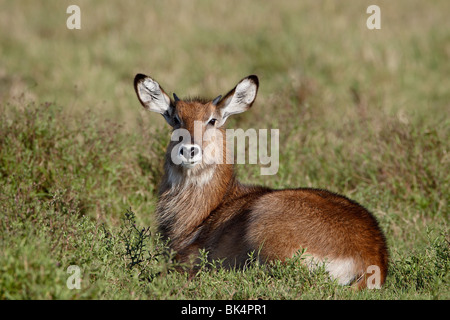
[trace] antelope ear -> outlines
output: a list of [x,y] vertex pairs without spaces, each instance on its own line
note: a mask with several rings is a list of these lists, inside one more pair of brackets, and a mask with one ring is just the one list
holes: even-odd
[[256,98],[257,93],[259,85],[258,77],[254,75],[250,75],[239,82],[234,89],[233,89],[223,98],[217,104],[220,111],[221,116],[221,120],[220,125],[222,125],[230,115],[241,113],[249,109],[252,105]]
[[171,101],[169,97],[157,82],[151,78],[145,75],[141,74],[136,74],[134,81],[134,87],[139,100],[144,108],[149,110],[155,112],[162,114],[165,118],[168,123],[172,125],[171,122],[171,118],[173,111],[173,107]]

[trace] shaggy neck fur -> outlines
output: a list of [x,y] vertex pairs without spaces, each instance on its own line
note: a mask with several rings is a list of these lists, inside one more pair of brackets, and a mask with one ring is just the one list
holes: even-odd
[[200,165],[200,168],[185,169],[171,164],[170,159],[166,159],[165,175],[160,190],[160,196],[157,207],[157,217],[159,224],[160,232],[165,236],[171,239],[171,244],[174,250],[180,250],[192,243],[200,232],[202,223],[208,218],[212,211],[219,207],[224,200],[226,195],[234,192],[237,187],[233,172],[233,166],[229,164]]

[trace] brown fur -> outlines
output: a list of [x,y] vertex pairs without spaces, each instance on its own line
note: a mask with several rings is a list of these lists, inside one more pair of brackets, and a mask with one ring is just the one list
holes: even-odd
[[[159,223],[160,232],[171,241],[171,245],[178,253],[178,258],[185,262],[198,255],[198,250],[202,248],[208,250],[210,259],[223,259],[227,267],[242,267],[252,251],[259,252],[259,259],[263,262],[279,259],[284,260],[303,248],[313,257],[326,261],[344,261],[349,258],[354,264],[355,274],[354,281],[359,289],[366,287],[366,271],[369,266],[374,265],[379,266],[381,273],[381,285],[385,281],[388,264],[388,253],[385,238],[372,214],[356,202],[325,190],[304,188],[283,190],[274,190],[258,186],[243,186],[236,180],[232,164],[218,164],[208,165],[201,163],[189,171],[172,163],[170,153],[176,142],[171,142],[168,148],[165,165],[165,174],[161,185],[156,213]],[[182,122],[180,126],[188,130],[196,138],[194,131],[194,120],[207,121],[211,114],[217,114],[220,106],[216,107],[210,102],[193,100],[174,103],[172,117],[177,115]],[[201,184],[197,184],[207,172],[211,177]],[[226,139],[210,143],[222,144],[226,148]],[[201,141],[194,141],[205,148],[205,144]],[[225,133],[223,128],[215,128],[221,132]]]

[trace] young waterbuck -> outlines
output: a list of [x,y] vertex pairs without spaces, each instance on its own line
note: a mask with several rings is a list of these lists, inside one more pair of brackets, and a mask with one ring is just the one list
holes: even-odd
[[227,160],[227,140],[225,136],[224,124],[230,115],[242,113],[251,107],[256,97],[259,84],[258,78],[254,75],[244,78],[228,93],[213,100],[197,99],[180,100],[175,94],[173,101],[155,80],[139,73],[135,78],[134,84],[137,95],[144,108],[162,114],[174,131],[166,153],[165,172],[160,188],[156,212],[160,233],[169,239],[172,247],[181,261],[188,262],[191,257],[199,254],[199,249],[207,249],[210,259],[223,259],[226,267],[244,266],[251,252],[257,252],[261,262],[286,259],[305,248],[308,255],[304,262],[311,268],[324,264],[330,275],[343,285],[353,284],[359,288],[380,287],[385,281],[388,264],[388,253],[385,238],[372,214],[356,202],[345,197],[325,190],[305,188],[280,190],[274,190],[264,187],[243,185],[235,178],[232,161]]

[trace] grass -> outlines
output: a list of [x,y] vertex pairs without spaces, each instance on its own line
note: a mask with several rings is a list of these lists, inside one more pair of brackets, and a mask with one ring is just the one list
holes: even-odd
[[[0,299],[429,299],[449,299],[449,118],[449,38],[448,1],[436,1],[431,4],[419,1],[378,2],[382,13],[382,30],[370,31],[365,27],[367,2],[331,1],[283,1],[276,4],[249,1],[205,2],[143,2],[77,1],[82,13],[82,30],[72,31],[65,28],[66,9],[73,1],[0,1],[0,33],[1,49],[0,78]],[[298,265],[300,254],[286,264],[260,265],[250,261],[246,270],[226,271],[204,257],[195,278],[180,271],[173,254],[157,233],[153,214],[157,198],[157,186],[162,174],[162,157],[170,134],[161,116],[142,112],[132,87],[132,79],[138,71],[152,75],[169,91],[180,95],[199,94],[213,97],[227,92],[240,78],[255,72],[262,81],[258,99],[251,111],[229,120],[229,128],[276,128],[280,130],[280,168],[276,176],[260,176],[258,165],[237,165],[238,176],[243,182],[263,184],[278,188],[305,186],[327,188],[358,200],[374,213],[386,235],[392,259],[386,284],[381,290],[356,292],[330,282],[322,269],[312,274]],[[81,290],[67,289],[68,266],[77,264],[82,270]]]

